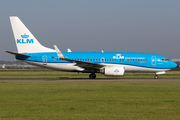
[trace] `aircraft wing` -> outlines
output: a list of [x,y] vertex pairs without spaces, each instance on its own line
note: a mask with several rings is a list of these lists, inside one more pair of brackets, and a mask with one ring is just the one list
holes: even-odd
[[74,60],[68,59],[64,59],[60,58],[63,60],[64,60],[76,63],[76,67],[77,66],[87,69],[99,69],[105,66],[102,64],[93,63],[81,61]]
[[56,50],[57,54],[60,59],[65,60],[67,61],[76,63],[76,67],[77,66],[87,69],[99,69],[105,66],[106,65],[100,64],[87,62],[75,60],[69,59],[66,58],[58,48],[55,44],[54,46],[55,50]]

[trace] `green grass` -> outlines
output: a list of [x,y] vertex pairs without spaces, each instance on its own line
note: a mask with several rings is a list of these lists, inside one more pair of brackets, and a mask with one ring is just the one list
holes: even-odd
[[54,70],[42,68],[34,69],[35,68],[27,69],[19,69],[13,68],[15,69],[0,69],[0,72],[6,72],[11,71],[15,72],[26,71],[52,71]]
[[[37,78],[38,79],[46,79],[44,78],[51,79],[68,78],[76,78],[85,79],[89,78],[89,73],[79,73],[79,74],[76,72],[61,72],[49,70],[29,70],[31,71],[25,70],[26,71],[18,70],[6,70],[4,71],[0,71],[0,77],[1,79],[5,78],[14,79],[27,79],[25,78],[33,79]],[[154,78],[155,73],[133,73],[135,74],[129,73],[125,73],[125,76],[117,77],[109,77],[105,76],[102,74],[96,74],[97,76],[97,78],[129,78]],[[167,72],[167,73],[162,75],[158,75],[160,79],[161,78],[180,78],[180,71],[175,71],[177,72]]]
[[116,119],[125,120],[137,119],[150,120],[180,120],[180,81],[89,81],[84,80],[80,81],[0,81],[0,119],[27,120],[33,119],[44,120],[63,119],[67,120],[71,119],[75,120],[79,119],[80,120],[104,120],[109,119],[118,120]]

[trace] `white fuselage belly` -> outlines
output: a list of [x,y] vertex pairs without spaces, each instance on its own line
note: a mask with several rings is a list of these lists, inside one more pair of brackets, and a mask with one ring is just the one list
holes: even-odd
[[[37,66],[50,69],[62,71],[73,71],[82,72],[86,69],[76,66],[76,63],[45,63],[45,64],[41,62],[26,61],[22,60],[20,61],[24,62]],[[117,65],[121,67],[124,67],[126,72],[140,72],[138,73],[148,72],[152,73],[164,71],[171,70],[169,69],[159,69],[144,67],[135,66],[129,65],[113,64],[104,64],[107,66],[112,66]]]

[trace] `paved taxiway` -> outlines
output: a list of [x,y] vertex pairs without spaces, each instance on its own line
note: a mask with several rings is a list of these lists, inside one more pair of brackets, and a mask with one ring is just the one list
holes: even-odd
[[169,78],[163,79],[73,79],[65,78],[62,78],[58,79],[0,79],[0,81],[180,81],[180,79],[174,79],[170,78],[169,80]]

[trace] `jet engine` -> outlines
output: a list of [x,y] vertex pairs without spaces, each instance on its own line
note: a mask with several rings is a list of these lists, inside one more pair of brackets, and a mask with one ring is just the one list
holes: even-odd
[[125,68],[124,67],[114,66],[110,66],[112,67],[108,66],[100,70],[100,73],[104,74],[106,76],[124,76],[125,70]]

